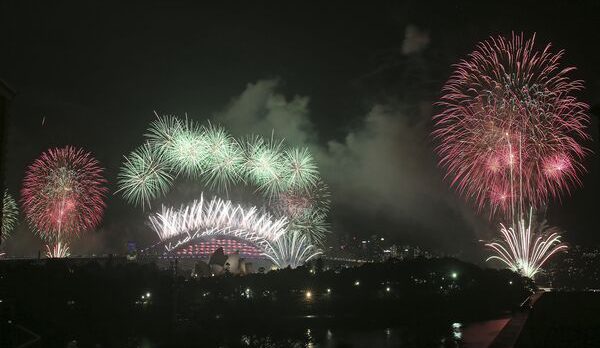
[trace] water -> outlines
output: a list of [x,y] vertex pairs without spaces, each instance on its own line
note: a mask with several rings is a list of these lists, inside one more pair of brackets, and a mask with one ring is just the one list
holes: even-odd
[[[459,323],[435,323],[389,327],[363,327],[359,321],[350,325],[344,326],[325,327],[316,325],[303,326],[297,325],[289,325],[274,327],[267,327],[248,329],[240,328],[236,329],[212,330],[203,334],[196,333],[198,338],[202,337],[201,345],[227,347],[305,347],[309,348],[318,347],[328,348],[349,347],[417,347],[421,348],[434,347],[460,347],[463,325]],[[150,344],[146,347],[162,346]]]
[[429,330],[419,329],[412,327],[396,327],[394,328],[366,329],[362,330],[358,329],[313,329],[307,328],[304,333],[303,337],[295,337],[289,336],[285,338],[280,337],[276,334],[266,335],[242,335],[240,338],[240,346],[245,347],[279,347],[283,346],[298,347],[321,347],[325,348],[350,347],[458,347],[460,341],[445,332],[429,332]]

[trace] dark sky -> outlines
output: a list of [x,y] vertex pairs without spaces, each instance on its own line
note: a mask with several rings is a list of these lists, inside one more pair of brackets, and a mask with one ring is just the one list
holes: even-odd
[[[26,166],[46,148],[71,144],[90,149],[105,167],[112,192],[122,156],[141,143],[144,130],[153,117],[153,112],[187,114],[198,121],[212,119],[225,124],[235,133],[274,131],[294,143],[312,147],[334,196],[333,233],[383,234],[400,242],[410,242],[476,259],[481,251],[480,238],[489,238],[494,223],[476,214],[449,189],[436,165],[430,137],[431,119],[441,87],[451,72],[451,66],[471,51],[476,43],[492,35],[523,31],[528,35],[536,32],[539,45],[551,41],[555,47],[567,50],[563,61],[578,68],[574,76],[586,81],[586,90],[579,96],[593,106],[600,103],[599,25],[597,1],[544,1],[542,6],[517,2],[498,2],[494,5],[448,1],[364,2],[365,6],[349,6],[342,2],[226,2],[208,5],[198,1],[63,2],[0,1],[0,77],[18,92],[11,111],[12,119],[8,129],[7,182],[10,192],[17,196]],[[548,220],[566,230],[566,241],[593,245],[600,242],[596,203],[599,192],[597,154],[587,158],[588,174],[583,178],[584,186],[559,202],[552,202],[547,213]],[[123,251],[126,240],[138,240],[143,244],[154,240],[139,209],[126,205],[118,195],[110,195],[104,224],[77,246],[82,252]],[[23,223],[7,247],[19,254],[33,253],[37,247]],[[594,117],[590,132],[598,140],[598,120]],[[587,144],[596,154],[600,153],[597,142]]]

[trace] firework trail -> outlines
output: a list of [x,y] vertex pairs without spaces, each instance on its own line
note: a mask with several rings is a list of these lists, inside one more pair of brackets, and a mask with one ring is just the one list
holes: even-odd
[[447,175],[457,190],[479,208],[489,205],[493,211],[497,209],[517,219],[525,207],[532,206],[538,208],[552,198],[558,199],[562,193],[570,191],[571,186],[580,184],[579,174],[584,171],[582,161],[587,151],[578,142],[590,139],[586,129],[589,122],[588,106],[573,95],[584,87],[582,81],[572,80],[570,74],[574,68],[561,68],[559,64],[564,52],[553,53],[549,44],[541,51],[535,49],[535,36],[527,41],[521,35],[514,35],[509,39],[499,37],[480,43],[475,51],[465,60],[456,65],[456,70],[444,87],[440,104],[444,110],[435,117],[434,137],[442,142],[436,149],[441,158],[440,165],[447,169]]
[[3,241],[9,238],[12,231],[16,226],[18,219],[18,208],[16,202],[12,196],[5,190],[3,198],[2,215],[2,235],[1,237]]
[[516,229],[512,227],[507,228],[501,224],[501,241],[485,244],[489,247],[497,254],[490,257],[485,261],[498,260],[504,263],[512,270],[533,279],[547,260],[553,255],[568,248],[560,242],[560,230],[555,227],[549,227],[543,222],[538,224],[533,221],[533,212],[530,210],[528,221],[523,218],[520,219],[516,225]]
[[268,242],[268,247],[263,255],[272,261],[277,268],[281,269],[289,267],[293,269],[304,264],[322,253],[318,248],[310,243],[306,235],[299,232],[292,231],[285,234],[274,241]]
[[101,221],[105,205],[104,201],[106,189],[104,185],[106,181],[102,175],[103,169],[99,166],[99,162],[82,149],[68,146],[63,148],[54,148],[46,151],[30,165],[26,173],[21,193],[24,213],[30,225],[43,239],[53,242],[61,242],[77,236],[82,232],[95,228]]

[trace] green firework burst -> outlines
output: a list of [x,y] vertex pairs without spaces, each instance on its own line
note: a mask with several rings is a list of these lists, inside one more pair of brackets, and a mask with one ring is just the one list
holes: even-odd
[[6,240],[10,235],[12,231],[16,226],[18,219],[18,209],[17,204],[13,197],[6,190],[3,195],[2,218],[2,240]]
[[284,156],[281,150],[281,142],[267,141],[259,137],[255,137],[247,140],[247,153],[246,168],[249,181],[258,187],[259,190],[268,197],[273,197],[282,192],[286,191],[288,174]]
[[308,209],[290,219],[288,230],[302,233],[300,234],[305,235],[310,243],[316,245],[323,245],[326,237],[329,231],[329,225],[327,221],[327,216],[326,212],[320,211],[317,209]]
[[296,148],[288,150],[284,153],[287,177],[287,189],[294,191],[298,190],[307,191],[314,187],[319,179],[319,172],[312,156],[307,148],[300,149]]
[[144,209],[146,204],[150,207],[150,201],[165,194],[169,189],[172,183],[173,179],[170,173],[170,169],[165,157],[165,150],[147,143],[132,152],[126,157],[124,162],[118,175],[118,192],[121,192],[126,200],[135,205],[141,205]]
[[318,179],[313,187],[310,189],[309,194],[313,203],[313,208],[326,215],[327,215],[330,209],[331,201],[331,195],[328,187],[322,179]]
[[174,132],[170,145],[166,147],[165,153],[169,163],[178,173],[182,173],[188,177],[193,178],[198,178],[203,172],[206,164],[207,154],[207,142],[201,128],[196,125],[193,121],[181,121],[179,126]]
[[173,146],[177,133],[182,127],[181,121],[177,117],[169,115],[161,116],[156,115],[157,119],[152,122],[149,127],[146,134],[143,135],[147,138],[149,143],[155,147],[161,148],[165,150]]
[[203,172],[206,164],[207,154],[207,143],[204,136],[203,129],[193,121],[188,119],[181,120],[173,116],[163,116],[152,122],[145,135],[151,145],[163,150],[165,159],[173,170],[177,175],[181,173],[190,178],[198,178]]
[[204,180],[209,187],[227,191],[230,185],[240,182],[243,178],[244,170],[244,154],[240,145],[234,138],[221,127],[210,125],[204,129],[204,137],[206,144],[206,168]]

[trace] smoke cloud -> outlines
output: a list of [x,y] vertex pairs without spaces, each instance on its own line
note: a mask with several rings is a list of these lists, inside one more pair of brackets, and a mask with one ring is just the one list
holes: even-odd
[[309,101],[308,97],[295,96],[292,100],[288,100],[282,95],[275,92],[279,82],[275,79],[261,80],[253,84],[248,84],[245,90],[237,97],[232,100],[224,112],[217,115],[216,120],[220,123],[225,124],[232,133],[238,136],[244,136],[251,132],[269,137],[273,131],[277,130],[277,137],[284,138],[292,144],[302,145],[309,144],[315,141],[315,130],[310,120],[308,107]]
[[[325,180],[331,187],[334,208],[333,221],[338,233],[393,234],[397,237],[428,243],[433,246],[455,244],[455,250],[461,248],[457,240],[472,240],[477,221],[449,190],[443,181],[431,148],[427,128],[430,116],[406,115],[400,105],[375,104],[364,117],[361,126],[349,132],[343,139],[318,142],[314,125],[310,117],[309,98],[305,96],[295,96],[288,100],[278,90],[278,80],[262,80],[251,84],[220,113],[216,117],[216,121],[224,124],[237,135],[253,133],[269,137],[275,129],[275,138],[285,138],[290,144],[309,147],[316,158]],[[357,226],[361,226],[362,231],[356,231]]]
[[407,55],[419,52],[426,48],[429,44],[430,40],[429,35],[426,31],[423,31],[417,27],[413,25],[408,25],[405,30],[405,37],[402,46],[402,54]]

